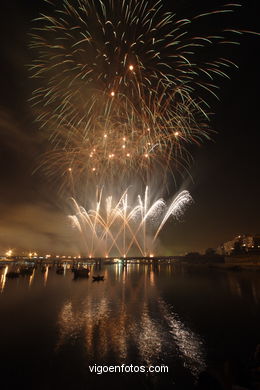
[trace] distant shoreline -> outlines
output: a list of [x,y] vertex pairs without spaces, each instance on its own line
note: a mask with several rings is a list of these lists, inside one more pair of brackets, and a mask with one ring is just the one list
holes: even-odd
[[60,258],[31,258],[33,259],[18,256],[16,257],[5,259],[4,258],[0,259],[0,264],[9,264],[19,262],[42,264],[57,265],[65,262],[79,264],[90,263],[102,265],[112,265],[120,263],[127,265],[136,264],[151,265],[155,266],[169,264],[198,268],[208,269],[231,270],[235,271],[246,270],[260,270],[260,254],[240,254],[227,256],[221,255],[209,255],[192,254],[184,256],[158,256],[151,258],[131,257],[123,259],[115,257],[107,258],[79,258],[64,257]]

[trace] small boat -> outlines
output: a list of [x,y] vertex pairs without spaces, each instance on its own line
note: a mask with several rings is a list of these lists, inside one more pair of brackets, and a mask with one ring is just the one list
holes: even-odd
[[30,275],[30,277],[33,273],[33,268],[31,267],[23,267],[25,268],[21,268],[20,271],[20,275],[24,276],[26,275]]
[[60,275],[63,274],[64,274],[64,267],[58,267],[56,271],[56,273]]
[[11,271],[7,273],[6,276],[8,278],[18,278],[20,274],[19,272],[18,272]]
[[96,281],[104,281],[104,276],[98,275],[97,276],[93,276],[93,282]]
[[81,269],[76,269],[72,272],[74,272],[74,278],[83,277],[89,277],[90,270],[87,268],[79,268]]

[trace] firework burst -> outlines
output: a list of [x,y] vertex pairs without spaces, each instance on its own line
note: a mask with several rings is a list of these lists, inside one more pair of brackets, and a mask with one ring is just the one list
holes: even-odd
[[229,59],[205,57],[205,49],[210,50],[217,45],[235,42],[226,38],[227,34],[236,35],[236,31],[231,29],[220,35],[212,34],[194,35],[192,26],[209,15],[232,12],[239,4],[226,5],[222,9],[205,14],[197,15],[190,19],[178,19],[174,13],[165,12],[162,1],[153,2],[145,0],[113,1],[76,0],[71,2],[64,0],[62,9],[54,9],[51,16],[42,14],[37,20],[38,26],[32,37],[32,48],[37,49],[38,57],[31,69],[33,77],[41,79],[45,85],[35,90],[32,100],[39,112],[38,119],[43,127],[49,130],[53,147],[41,164],[47,173],[62,176],[71,168],[78,178],[94,178],[102,182],[107,178],[139,172],[144,177],[156,167],[161,167],[162,172],[180,170],[189,165],[190,159],[188,144],[201,143],[204,138],[209,136],[209,110],[204,93],[215,94],[215,78],[228,77],[226,71],[233,64]]
[[[174,112],[160,106],[156,99],[150,107],[143,105],[143,111],[141,117],[125,96],[110,102],[109,107],[100,105],[100,113],[90,120],[89,116],[83,119],[75,126],[67,122],[67,118],[63,117],[56,127],[56,131],[53,135],[57,143],[55,148],[42,157],[41,166],[49,176],[62,177],[64,182],[72,179],[71,172],[73,172],[73,181],[76,186],[83,180],[87,181],[92,177],[100,186],[116,177],[118,182],[122,178],[130,180],[132,176],[141,175],[144,181],[149,180],[149,175],[153,175],[156,168],[164,172],[174,167],[175,172],[185,168],[191,157],[188,149],[188,145],[201,142],[203,137],[203,123],[197,124],[198,113],[193,106],[193,102],[177,103]],[[205,121],[204,127],[206,133],[207,125]]]
[[74,198],[71,198],[74,214],[69,216],[74,227],[81,236],[84,243],[84,251],[91,257],[100,256],[107,257],[111,255],[118,255],[124,257],[134,253],[143,256],[149,256],[153,251],[159,234],[170,217],[179,219],[192,199],[188,191],[182,191],[168,204],[161,198],[151,202],[148,186],[145,190],[143,198],[139,194],[135,202],[130,202],[128,191],[125,191],[117,201],[111,195],[103,200],[102,191],[98,193],[95,208],[88,210],[78,204]]

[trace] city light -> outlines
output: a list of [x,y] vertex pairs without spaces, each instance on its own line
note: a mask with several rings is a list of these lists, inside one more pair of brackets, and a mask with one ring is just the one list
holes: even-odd
[[7,257],[11,257],[13,253],[13,251],[14,250],[11,249],[7,250],[5,254]]

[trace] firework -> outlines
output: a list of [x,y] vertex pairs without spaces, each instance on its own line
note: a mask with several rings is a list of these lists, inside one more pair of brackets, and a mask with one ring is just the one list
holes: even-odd
[[[163,171],[174,168],[175,173],[184,168],[191,159],[188,148],[191,143],[200,143],[204,134],[201,123],[197,123],[196,118],[198,113],[191,104],[179,102],[174,111],[166,110],[154,101],[154,106],[149,108],[144,104],[142,117],[138,114],[133,106],[126,99],[122,105],[122,97],[120,102],[115,99],[109,108],[109,114],[102,113],[91,120],[89,125],[90,118],[82,119],[81,123],[76,127],[68,123],[65,116],[60,122],[55,135],[60,144],[43,156],[40,166],[50,176],[61,177],[63,182],[70,182],[72,173],[74,185],[92,178],[101,185],[111,181],[115,176],[120,183],[120,178],[130,178],[139,174],[146,180],[157,167]],[[87,137],[85,133],[87,126],[89,130]],[[173,130],[172,134],[169,134],[169,129]]]
[[114,1],[77,0],[70,2],[64,0],[62,9],[55,10],[52,16],[42,15],[37,19],[38,26],[32,37],[32,47],[37,49],[38,57],[31,69],[35,78],[40,78],[45,85],[35,90],[32,100],[39,112],[38,119],[44,128],[49,129],[53,147],[41,164],[48,174],[64,176],[70,167],[78,177],[98,178],[101,182],[106,177],[115,177],[131,172],[140,172],[145,176],[155,167],[161,167],[163,173],[173,168],[179,170],[190,163],[188,148],[189,143],[199,143],[209,135],[209,109],[205,98],[205,92],[215,94],[215,78],[228,77],[225,69],[234,65],[230,60],[212,56],[205,58],[205,49],[212,53],[212,46],[235,42],[226,38],[227,34],[236,34],[235,30],[226,30],[225,34],[208,34],[194,35],[192,26],[208,15],[232,12],[238,4],[233,4],[207,14],[197,15],[190,19],[178,19],[175,14],[163,11],[163,3],[144,0]]
[[165,201],[161,198],[151,202],[148,186],[147,186],[143,198],[139,195],[134,203],[129,201],[129,194],[126,190],[121,197],[116,201],[111,195],[103,200],[102,191],[98,194],[98,198],[94,209],[87,210],[78,204],[74,198],[71,199],[73,207],[74,214],[69,216],[74,227],[80,234],[84,243],[86,253],[91,257],[100,256],[107,257],[111,255],[117,255],[125,257],[129,254],[138,254],[142,256],[149,256],[153,251],[159,234],[167,221],[171,216],[178,220],[192,199],[188,191],[182,191],[167,205]]

